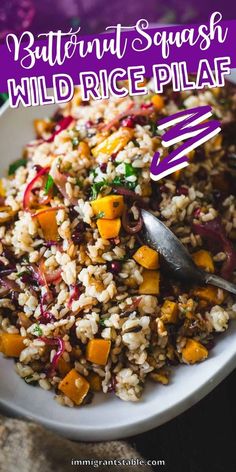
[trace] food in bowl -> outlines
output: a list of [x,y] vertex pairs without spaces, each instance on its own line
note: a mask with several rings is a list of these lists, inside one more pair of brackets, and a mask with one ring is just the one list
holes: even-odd
[[[36,139],[26,145],[22,158],[10,165],[8,178],[1,178],[0,239],[0,350],[5,356],[14,358],[17,372],[26,383],[54,391],[56,400],[62,405],[75,406],[87,404],[97,392],[117,396],[124,401],[138,401],[148,380],[165,385],[169,383],[172,366],[182,363],[190,365],[205,360],[214,353],[213,347],[219,333],[227,329],[229,320],[236,316],[236,302],[233,296],[213,286],[195,286],[173,279],[160,255],[143,241],[140,208],[149,209],[173,231],[190,252],[196,265],[233,281],[236,262],[234,243],[236,236],[236,222],[234,170],[236,157],[234,134],[236,102],[234,90],[231,86],[194,93],[174,93],[168,88],[161,97],[151,93],[151,81],[149,96],[82,102],[78,89],[72,101],[61,108],[51,119],[35,120]],[[156,124],[157,120],[185,108],[191,108],[203,104],[211,104],[215,115],[222,121],[222,133],[189,154],[190,166],[159,181],[151,181],[149,169],[154,152],[158,150],[164,154]]]

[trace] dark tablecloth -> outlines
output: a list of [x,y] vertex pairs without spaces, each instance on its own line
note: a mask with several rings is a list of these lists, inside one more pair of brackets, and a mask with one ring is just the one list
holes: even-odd
[[153,467],[154,470],[166,472],[236,472],[236,369],[232,374],[225,379],[217,388],[206,397],[186,412],[164,425],[158,428],[141,435],[132,438],[131,442],[144,457],[164,459],[166,463],[165,467]]

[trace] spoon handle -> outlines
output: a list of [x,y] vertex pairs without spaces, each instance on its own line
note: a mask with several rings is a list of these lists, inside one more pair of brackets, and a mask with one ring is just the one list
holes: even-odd
[[213,274],[210,274],[205,272],[205,282],[223,289],[231,293],[236,294],[236,284],[234,284],[220,277]]

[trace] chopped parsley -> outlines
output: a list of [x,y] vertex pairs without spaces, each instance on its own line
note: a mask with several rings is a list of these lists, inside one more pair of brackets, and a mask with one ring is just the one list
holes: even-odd
[[125,186],[129,189],[132,190],[134,190],[137,184],[136,180],[135,182],[126,182]]
[[96,169],[91,169],[89,175],[94,177],[98,176],[97,175]]
[[105,322],[108,318],[106,317],[107,318],[103,318],[99,320],[99,323],[101,327],[105,328],[106,327]]
[[159,133],[157,126],[157,123],[153,121],[150,120],[148,124],[149,124],[150,128],[150,129],[152,136],[157,136]]
[[125,176],[126,178],[134,175],[137,175],[137,169],[133,167],[131,163],[125,163]]
[[116,186],[123,186],[133,191],[137,184],[137,181],[133,182],[130,182],[125,179],[125,178],[118,176],[116,176],[112,181],[111,185]]
[[102,188],[106,186],[107,185],[108,185],[107,179],[106,181],[105,179],[99,182],[96,182],[92,185],[91,189],[92,195],[92,199],[96,199],[98,195]]
[[39,337],[43,335],[43,332],[39,325],[36,325],[33,330],[33,333],[38,336],[39,336]]
[[112,180],[112,184],[114,185],[121,186],[123,184],[123,180],[122,177],[118,176],[117,176]]
[[54,181],[51,175],[49,173],[47,179],[44,190],[47,195],[52,188],[54,184]]
[[25,167],[27,163],[27,159],[23,158],[22,158],[20,159],[19,159],[10,165],[8,170],[8,174],[9,176],[14,175],[17,169],[22,166]]

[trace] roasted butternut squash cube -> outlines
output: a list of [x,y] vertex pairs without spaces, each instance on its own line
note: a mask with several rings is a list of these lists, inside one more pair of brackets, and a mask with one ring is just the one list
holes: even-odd
[[175,302],[169,300],[165,300],[164,303],[161,308],[161,318],[164,323],[177,323],[178,317],[178,304]]
[[3,333],[1,334],[0,335],[0,352],[2,352],[5,356],[10,357],[18,358],[20,355],[22,351],[26,347],[23,342],[25,338],[18,334]]
[[225,294],[223,290],[213,286],[209,285],[206,285],[208,286],[195,288],[193,291],[193,295],[194,295],[207,302],[211,304],[217,304],[219,305],[224,302]]
[[145,269],[142,274],[143,278],[143,282],[139,285],[139,293],[141,294],[158,295],[160,292],[160,273],[159,271],[149,270]]
[[47,119],[35,119],[34,122],[34,127],[37,137],[38,138],[42,138],[45,134],[46,133],[50,133],[52,132],[55,125],[55,123],[54,122]]
[[119,195],[109,195],[90,202],[94,213],[97,217],[99,214],[100,218],[98,219],[112,219],[112,220],[121,216],[123,212],[124,208],[124,200],[123,196]]
[[101,237],[105,239],[116,238],[119,234],[121,226],[121,222],[120,218],[117,218],[112,220],[106,219],[98,219],[97,222],[98,231],[99,231]]
[[169,382],[169,378],[168,374],[165,370],[161,370],[157,372],[151,372],[150,374],[150,378],[155,382],[162,383],[160,384],[167,385]]
[[53,211],[45,209],[38,211],[36,214],[37,219],[42,230],[44,238],[47,241],[57,241],[59,237],[58,228],[56,218],[56,210],[54,211]]
[[88,378],[90,385],[91,390],[95,392],[98,392],[102,390],[102,381],[101,377],[97,374],[92,372],[92,373],[89,374]]
[[145,245],[143,245],[137,250],[133,256],[133,259],[139,264],[144,267],[144,268],[153,270],[159,268],[159,256],[158,252],[152,249]]
[[89,157],[90,155],[90,148],[87,142],[81,141],[79,144],[78,149],[79,155],[82,157]]
[[126,144],[133,138],[134,134],[134,130],[131,128],[125,127],[121,127],[119,130],[114,132],[100,143],[92,149],[92,153],[94,157],[98,157],[100,153],[110,155],[118,152],[125,147]]
[[60,357],[57,364],[57,369],[61,376],[64,377],[71,369],[71,363],[66,361],[61,357]]
[[62,380],[59,384],[58,388],[61,391],[77,405],[80,405],[83,401],[87,394],[89,390],[90,386],[88,381],[74,369],[72,369]]
[[193,260],[197,266],[209,272],[214,272],[214,264],[213,259],[210,253],[211,252],[209,252],[205,250],[200,250],[193,254],[192,255]]
[[153,96],[151,100],[154,106],[154,107],[157,111],[161,111],[163,109],[164,105],[164,100],[162,96],[158,94],[157,94]]
[[111,345],[111,341],[100,338],[96,338],[89,341],[86,348],[86,359],[91,362],[100,365],[106,365],[110,351]]
[[205,360],[208,356],[208,350],[199,342],[193,339],[188,339],[185,346],[182,350],[182,358],[185,363],[192,364]]

